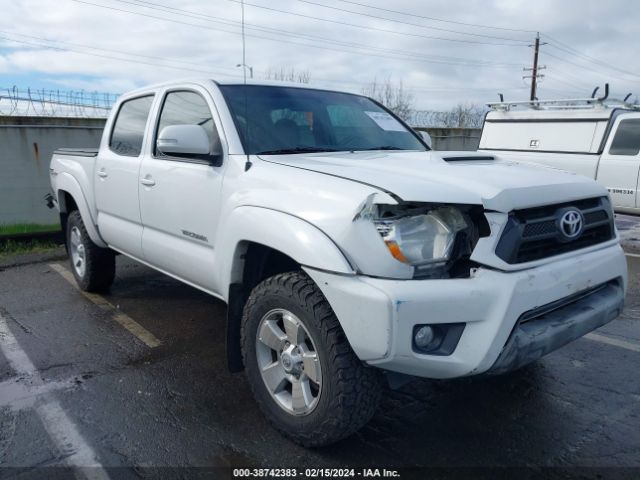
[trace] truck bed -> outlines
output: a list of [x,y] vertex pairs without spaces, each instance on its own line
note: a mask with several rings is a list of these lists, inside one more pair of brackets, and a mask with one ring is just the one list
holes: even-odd
[[54,155],[76,156],[95,157],[98,155],[99,149],[97,148],[59,148],[54,151]]

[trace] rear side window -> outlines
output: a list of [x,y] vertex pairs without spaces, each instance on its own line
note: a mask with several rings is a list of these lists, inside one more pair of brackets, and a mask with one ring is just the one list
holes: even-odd
[[640,118],[636,119],[630,119],[621,121],[619,125],[609,151],[610,155],[623,155],[636,156],[640,151]]
[[138,156],[141,152],[145,129],[149,113],[153,100],[153,95],[128,100],[122,104],[116,118],[112,132],[109,146],[112,151],[120,155],[127,156]]
[[[214,151],[220,140],[208,105],[205,100],[200,94],[189,91],[175,91],[167,94],[160,115],[156,136],[161,132],[163,128],[173,125],[200,125],[205,131],[209,139],[210,148],[210,152]],[[159,157],[164,156],[154,145],[154,154]]]

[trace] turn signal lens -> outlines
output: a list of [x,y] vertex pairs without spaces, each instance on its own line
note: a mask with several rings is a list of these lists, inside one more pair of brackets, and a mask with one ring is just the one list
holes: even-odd
[[406,263],[408,264],[409,262],[403,254],[398,245],[395,241],[385,241],[385,243],[391,254],[395,259],[401,262]]

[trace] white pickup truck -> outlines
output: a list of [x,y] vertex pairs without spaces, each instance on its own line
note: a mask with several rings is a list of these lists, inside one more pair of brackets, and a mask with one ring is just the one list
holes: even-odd
[[640,215],[640,106],[617,100],[607,100],[608,88],[604,98],[503,103],[489,104],[492,109],[486,116],[480,142],[480,150],[495,155],[507,155],[512,160],[546,165],[587,176],[596,180],[607,188],[615,211]]
[[245,84],[197,80],[151,86],[123,95],[112,110],[99,150],[63,149],[54,153],[50,170],[52,187],[67,240],[72,270],[80,287],[91,292],[107,289],[114,280],[116,251],[224,300],[228,305],[226,336],[229,367],[234,371],[245,370],[256,400],[268,419],[283,433],[305,446],[325,445],[353,433],[373,416],[380,396],[381,381],[415,376],[442,379],[515,370],[615,319],[622,310],[627,279],[625,258],[620,246],[606,189],[588,178],[468,152],[434,153],[414,131],[379,104],[363,96],[294,85],[257,83]]

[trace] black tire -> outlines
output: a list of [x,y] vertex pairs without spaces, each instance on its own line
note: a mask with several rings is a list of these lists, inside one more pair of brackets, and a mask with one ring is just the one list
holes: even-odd
[[[377,410],[381,395],[381,376],[378,370],[364,365],[355,355],[331,307],[315,283],[304,272],[292,272],[276,275],[264,281],[254,288],[244,308],[241,331],[243,357],[248,381],[259,406],[272,425],[288,438],[305,447],[318,447],[328,445],[351,435],[367,423]],[[274,309],[284,309],[292,313],[300,320],[313,342],[321,368],[322,385],[315,408],[303,416],[296,415],[283,409],[272,396],[263,380],[258,361],[256,341],[261,320]]]
[[[89,236],[79,211],[76,210],[70,213],[67,220],[67,229],[66,233],[67,247],[69,255],[71,270],[81,290],[89,292],[99,292],[108,290],[115,278],[115,253],[110,249],[98,247]],[[72,239],[72,232],[78,232],[80,243],[82,247],[84,255],[84,269],[80,269],[74,262]]]

